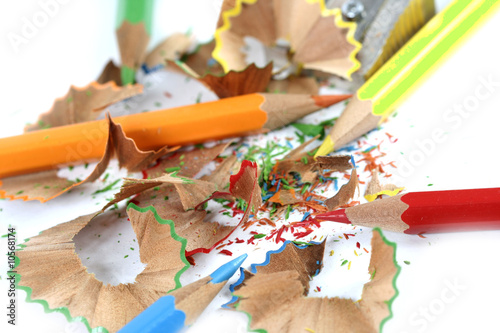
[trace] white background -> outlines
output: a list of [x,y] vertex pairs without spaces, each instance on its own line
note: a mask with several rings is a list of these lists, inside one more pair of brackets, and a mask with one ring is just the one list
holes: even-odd
[[[410,191],[486,187],[500,187],[499,163],[500,83],[500,49],[497,42],[500,29],[500,12],[488,22],[450,57],[398,110],[398,115],[385,125],[383,129],[398,137],[398,142],[390,147],[389,153],[400,167],[398,183]],[[0,15],[0,111],[0,136],[20,134],[26,122],[34,121],[38,114],[49,109],[54,99],[64,95],[70,85],[84,86],[94,79],[109,58],[119,60],[114,33],[116,5],[114,1],[69,1],[61,5],[45,25],[16,50],[9,41],[8,33],[21,34],[24,18],[30,20],[41,9],[39,1],[29,1],[4,3]],[[400,293],[393,306],[394,318],[387,323],[384,332],[500,332],[498,319],[500,290],[498,284],[500,231],[452,234],[428,235],[426,239],[386,232],[386,237],[398,244],[397,256],[402,269],[397,285]],[[77,197],[69,195],[45,204],[34,202],[0,202],[0,234],[5,234],[9,223],[17,227],[19,240],[36,234],[40,231],[97,209],[95,203],[87,204]],[[158,1],[151,46],[173,31],[184,32],[191,28],[199,40],[208,40],[215,27],[215,20],[220,2],[185,0],[181,1]],[[18,294],[18,325],[14,328],[6,324],[5,310],[0,311],[1,332],[82,332],[81,324],[68,323],[60,313],[44,314],[41,305],[24,303],[24,291]],[[191,330],[198,332],[226,332],[243,331],[246,326],[246,316],[213,310],[224,301],[218,299]],[[490,97],[479,101],[472,111],[451,119],[448,109],[470,102],[484,80],[496,82]],[[7,304],[5,272],[2,268],[0,290],[0,310]],[[446,131],[446,140],[440,143],[429,144],[435,129]],[[324,296],[344,295],[341,288],[333,288],[332,293]],[[219,255],[213,263],[224,263],[228,258]],[[366,276],[356,277],[352,273],[345,278],[362,281]],[[246,266],[263,258],[256,255]],[[5,240],[1,239],[1,252],[6,250]],[[207,267],[205,274],[216,268],[215,264]],[[438,1],[439,10],[449,1]],[[200,275],[206,260],[200,260]],[[427,308],[430,316],[423,315]],[[454,290],[450,285],[459,285]],[[405,259],[410,265],[402,264]]]

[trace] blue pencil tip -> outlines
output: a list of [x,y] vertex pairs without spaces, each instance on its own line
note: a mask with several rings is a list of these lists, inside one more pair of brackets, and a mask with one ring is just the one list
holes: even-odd
[[210,282],[214,284],[226,281],[234,275],[234,274],[239,268],[248,256],[246,253],[236,258],[223,265],[209,275],[213,278]]

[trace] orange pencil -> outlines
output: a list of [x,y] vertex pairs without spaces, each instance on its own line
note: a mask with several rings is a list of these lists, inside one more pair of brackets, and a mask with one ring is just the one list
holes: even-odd
[[[349,98],[351,95],[334,95],[316,96],[296,94],[275,94],[255,93],[216,101],[114,118],[115,123],[121,124],[126,135],[134,140],[139,148],[143,150],[156,149],[166,145],[183,145],[238,136],[264,128],[270,130],[280,127],[297,120],[308,114]],[[107,139],[108,129],[106,120],[94,121],[46,129],[6,138],[0,139],[0,178],[57,168],[71,163],[96,160],[103,155]]]

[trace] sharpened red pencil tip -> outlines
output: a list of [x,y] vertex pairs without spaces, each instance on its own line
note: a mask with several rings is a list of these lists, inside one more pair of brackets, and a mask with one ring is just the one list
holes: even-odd
[[339,209],[341,210],[337,210],[316,215],[316,219],[328,221],[338,222],[340,223],[351,224],[351,222],[347,217],[345,211],[345,209]]
[[311,97],[315,100],[315,104],[318,106],[325,108],[345,100],[353,96],[351,94],[347,94],[345,95],[315,95]]

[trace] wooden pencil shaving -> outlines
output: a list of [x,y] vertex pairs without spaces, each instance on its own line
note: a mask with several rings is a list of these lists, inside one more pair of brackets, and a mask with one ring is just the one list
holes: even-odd
[[121,76],[120,72],[120,68],[111,60],[110,59],[103,69],[96,81],[96,82],[100,84],[104,84],[110,81],[114,81],[113,82],[117,84],[115,85],[122,86]]
[[324,170],[329,170],[332,172],[344,172],[352,168],[352,166],[350,163],[351,157],[348,155],[341,155],[339,156],[318,156],[316,159],[319,169]]
[[277,80],[271,80],[267,88],[268,91],[274,93],[302,94],[317,95],[319,94],[319,86],[315,78],[309,77],[299,77],[291,75],[287,79]]
[[215,75],[222,75],[224,71],[221,65],[212,57],[212,53],[215,47],[215,41],[213,40],[207,43],[199,45],[194,52],[186,54],[182,58],[182,62],[200,76],[204,75],[209,73]]
[[[168,221],[157,220],[152,209],[141,211],[129,207],[128,214],[139,244],[141,262],[148,266],[137,276],[134,283],[120,284],[116,286],[106,285],[95,278],[94,274],[88,273],[75,251],[74,238],[96,215],[90,214],[45,230],[39,235],[31,238],[23,249],[17,252],[19,264],[16,271],[21,275],[19,286],[31,288],[31,299],[46,301],[49,308],[61,311],[66,307],[71,317],[85,317],[89,328],[104,327],[110,332],[115,332],[159,298],[178,286],[175,277],[188,266],[182,252],[183,240],[176,235]],[[153,234],[142,226],[149,224],[159,224],[164,222],[162,229]]]
[[358,189],[359,194],[359,184],[357,176],[356,168],[353,168],[348,183],[342,186],[336,195],[328,199],[324,202],[328,209],[330,211],[334,210],[342,206],[347,204],[354,196],[356,189]]
[[317,136],[302,144],[288,153],[284,158],[276,162],[276,164],[273,169],[273,172],[280,175],[286,176],[292,173],[297,173],[300,175],[302,183],[312,183],[317,179],[316,167],[313,156],[306,151],[307,146],[316,140],[320,136]]
[[241,166],[241,164],[237,159],[235,155],[230,155],[221,162],[212,173],[201,178],[201,179],[209,182],[214,183],[219,191],[223,191],[229,188],[229,181],[227,177],[228,175],[232,175],[237,173]]
[[196,147],[189,151],[185,151],[177,152],[167,158],[159,160],[157,164],[152,167],[145,170],[147,177],[154,178],[162,176],[165,172],[170,173],[168,172],[178,171],[178,175],[183,177],[194,178],[206,164],[212,161],[228,147],[231,143],[231,141],[228,142],[220,143],[210,148],[202,147],[197,149]]
[[[299,67],[318,70],[348,78],[359,66],[355,56],[361,45],[354,40],[355,24],[342,21],[340,9],[327,10],[323,1],[289,0],[258,1],[240,0],[233,3],[227,3],[223,9],[228,9],[221,14],[223,25],[216,30],[216,39],[217,47],[214,52],[214,56],[222,65],[226,71],[233,70],[240,70],[246,67],[245,55],[241,50],[245,43],[244,38],[248,36],[257,39],[266,47],[272,47],[280,40],[286,40],[289,44],[288,55],[292,63]],[[259,16],[259,20],[254,19]]]
[[155,48],[148,53],[145,59],[145,64],[149,69],[153,69],[159,66],[165,66],[168,60],[177,60],[181,58],[189,49],[193,43],[193,38],[184,34],[177,33],[170,36],[157,45]]
[[179,61],[175,62],[167,61],[167,69],[182,73],[191,77],[199,81],[209,89],[215,93],[220,98],[224,98],[237,96],[265,91],[271,79],[272,69],[272,63],[262,68],[260,68],[253,64],[240,71],[229,71],[228,73],[215,75],[210,73],[200,75],[197,73],[186,64]]
[[142,93],[143,89],[142,85],[137,84],[120,87],[113,81],[109,81],[103,84],[96,82],[92,82],[87,86],[80,88],[71,86],[68,92],[64,97],[56,99],[52,107],[48,112],[41,115],[36,124],[26,126],[25,131],[32,131],[46,128],[66,125],[95,120],[97,119],[101,111],[109,105],[133,96]]
[[269,263],[265,265],[255,265],[255,271],[251,272],[245,270],[245,275],[246,277],[242,285],[235,286],[235,290],[239,290],[246,282],[248,278],[255,275],[259,276],[261,275],[287,271],[296,271],[298,275],[298,279],[304,288],[303,295],[306,296],[309,291],[309,282],[313,276],[319,273],[323,266],[323,259],[325,244],[324,240],[321,244],[313,244],[303,247],[299,247],[291,242],[288,242],[284,247],[282,251],[276,253],[272,253],[269,257]]
[[29,174],[5,178],[0,181],[0,197],[12,200],[21,199],[25,201],[34,200],[38,200],[41,202],[46,202],[80,185],[97,180],[104,173],[113,155],[117,158],[120,166],[125,168],[131,172],[140,171],[148,166],[160,157],[177,149],[180,147],[165,147],[157,151],[142,151],[138,149],[134,141],[126,136],[121,126],[114,123],[108,114],[107,118],[108,124],[106,125],[107,129],[103,128],[102,135],[107,131],[108,137],[104,154],[90,175],[82,181],[74,182],[58,176],[58,170],[52,170]]
[[364,197],[370,202],[374,200],[378,197],[382,195],[394,196],[398,194],[405,189],[403,187],[399,187],[393,184],[387,184],[381,185],[378,174],[378,170],[374,169],[372,172],[372,177],[370,181],[367,186]]
[[[307,331],[319,333],[326,332],[350,332],[354,333],[363,332],[380,332],[382,320],[390,315],[390,302],[394,299],[396,292],[393,282],[398,272],[398,268],[393,261],[394,247],[385,242],[377,230],[373,233],[372,244],[372,256],[369,267],[369,271],[372,275],[372,280],[363,286],[362,300],[358,302],[337,297],[333,298],[313,298],[305,296],[301,275],[295,269],[287,270],[272,270],[266,274],[259,270],[256,274],[247,274],[242,286],[232,293],[239,298],[235,309],[248,313],[251,319],[250,327],[252,330],[263,329],[270,333],[279,332],[302,332]],[[267,266],[261,266],[260,270]]]
[[[133,180],[134,184],[128,185],[138,188],[150,188],[141,192],[133,200],[140,206],[145,207],[152,205],[157,208],[158,213],[162,218],[172,220],[179,235],[187,240],[186,254],[190,255],[200,252],[208,253],[216,246],[230,235],[238,225],[245,223],[248,219],[251,212],[256,211],[262,205],[261,192],[258,183],[257,166],[254,162],[244,161],[238,173],[229,177],[229,193],[223,193],[215,192],[217,188],[215,184],[208,181],[183,178],[182,183],[177,180],[172,181],[171,176],[162,176],[170,178],[167,182],[156,179],[152,179],[147,182],[143,180]],[[246,210],[236,226],[223,226],[216,222],[205,221],[206,211],[199,209],[192,209],[207,201],[207,196],[211,198],[222,197],[227,199],[229,194],[245,201],[247,205]],[[189,173],[196,173],[205,165],[200,163],[196,169],[191,169]],[[194,157],[204,149],[200,149],[190,155],[192,160],[199,160]],[[156,225],[152,225],[147,228],[155,229],[163,227]],[[124,198],[125,194],[119,196],[120,200]],[[182,160],[186,160],[186,155]]]
[[247,94],[259,92],[264,92],[271,79],[272,69],[272,63],[262,68],[257,67],[255,64],[251,64],[242,71],[230,71],[226,74],[222,76],[216,76],[211,74],[207,74],[200,78],[199,80],[215,93],[220,98],[232,97]]

